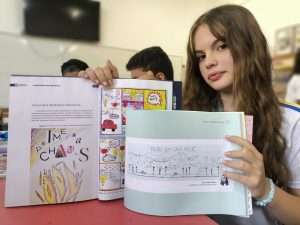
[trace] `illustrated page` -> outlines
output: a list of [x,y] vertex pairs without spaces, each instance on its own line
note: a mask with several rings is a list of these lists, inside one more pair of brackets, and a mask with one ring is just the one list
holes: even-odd
[[5,206],[52,204],[85,200],[96,198],[98,183],[98,162],[97,151],[98,147],[97,126],[99,120],[98,93],[98,88],[93,88],[90,82],[77,78],[55,77],[12,76],[10,86],[10,106],[9,125],[8,161]]
[[124,160],[125,156],[125,129],[127,121],[127,117],[126,112],[129,110],[166,110],[172,108],[172,82],[156,81],[148,81],[128,79],[119,79],[113,81],[115,82],[113,88],[106,88],[100,89],[101,100],[100,127],[100,143],[99,152],[100,170],[99,179],[100,185],[98,198],[102,200],[109,200],[123,197],[124,180],[125,164]]

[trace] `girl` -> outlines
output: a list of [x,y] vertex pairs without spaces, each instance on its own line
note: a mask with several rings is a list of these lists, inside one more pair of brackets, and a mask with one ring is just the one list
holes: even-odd
[[226,137],[228,140],[241,146],[240,151],[231,151],[224,154],[233,160],[224,160],[224,166],[238,170],[238,172],[223,172],[226,177],[246,185],[251,192],[254,202],[254,212],[250,218],[216,215],[211,217],[221,224],[261,224],[300,224],[300,113],[293,109],[281,106],[276,97],[272,88],[271,73],[271,59],[266,40],[253,15],[245,8],[235,5],[225,5],[213,9],[200,16],[191,28],[187,50],[187,68],[184,92],[184,108],[190,110],[223,111],[241,111],[254,116],[253,133],[253,144],[241,138],[233,136]]

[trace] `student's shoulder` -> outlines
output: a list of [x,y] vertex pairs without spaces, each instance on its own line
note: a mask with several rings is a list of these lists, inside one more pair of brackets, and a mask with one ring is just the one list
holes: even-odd
[[299,115],[300,117],[300,105],[296,104],[297,103],[293,103],[286,101],[281,101],[280,104],[284,111],[289,114],[295,114],[296,116]]
[[287,85],[290,87],[293,86],[294,88],[294,86],[298,87],[300,84],[300,74],[295,74],[297,75],[293,75],[289,80]]
[[295,103],[283,102],[285,101],[281,102],[281,106],[283,115],[283,122],[282,126],[283,132],[287,138],[290,138],[296,134],[300,133],[300,105],[294,104]]
[[292,81],[297,82],[299,83],[300,81],[300,74],[294,74],[291,78]]

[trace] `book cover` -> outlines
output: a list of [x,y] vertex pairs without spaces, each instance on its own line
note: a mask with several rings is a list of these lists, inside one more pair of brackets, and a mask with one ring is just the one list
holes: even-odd
[[243,113],[237,112],[203,112],[181,111],[127,111],[128,124],[126,134],[125,192],[124,203],[127,208],[138,212],[153,215],[166,216],[200,214],[225,214],[243,216],[249,216],[252,211],[251,197],[246,187],[223,176],[223,167],[224,151],[239,149],[240,147],[226,140],[224,135],[234,135],[246,138],[245,118]]

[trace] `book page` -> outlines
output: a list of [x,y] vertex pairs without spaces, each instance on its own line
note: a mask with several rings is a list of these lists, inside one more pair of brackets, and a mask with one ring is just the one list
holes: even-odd
[[124,160],[125,156],[125,128],[127,121],[127,110],[172,110],[172,82],[164,81],[151,81],[128,79],[118,79],[114,81],[114,86],[111,88],[106,88],[100,89],[101,102],[100,123],[100,145],[99,150],[100,172],[99,177],[100,185],[98,195],[99,200],[109,200],[123,197],[125,164]]
[[98,182],[97,154],[98,144],[97,136],[98,126],[98,89],[92,87],[91,83],[79,78],[54,77],[12,76],[10,86],[9,131],[7,175],[5,199],[5,206],[11,206],[45,204],[53,204],[78,201],[96,198]]
[[231,150],[237,150],[241,147],[226,140],[224,135],[233,135],[246,138],[245,118],[243,113],[235,112],[203,112],[181,111],[127,111],[128,123],[126,133],[125,193],[124,199],[126,208],[146,214],[167,216],[176,215],[205,214],[224,214],[244,216],[249,216],[249,199],[247,188],[241,184],[224,177],[223,171],[228,168],[223,168],[224,152]]

